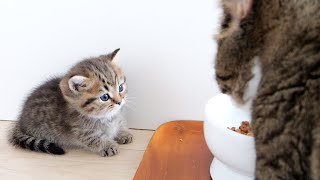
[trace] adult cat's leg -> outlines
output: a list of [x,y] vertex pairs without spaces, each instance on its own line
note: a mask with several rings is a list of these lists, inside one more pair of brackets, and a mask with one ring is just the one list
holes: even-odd
[[284,89],[278,91],[274,90],[274,92],[266,94],[258,94],[252,105],[253,130],[255,135],[255,143],[257,159],[256,160],[256,172],[255,170],[256,179],[262,180],[266,179],[270,180],[285,179],[310,179],[310,175],[308,173],[309,166],[308,161],[308,157],[310,153],[310,149],[308,145],[311,141],[310,130],[310,125],[306,110],[301,103],[304,101],[303,95],[304,89],[303,87],[296,87],[292,88]]
[[313,141],[312,146],[312,151],[310,159],[311,165],[311,175],[314,180],[320,180],[320,95],[319,91],[320,87],[320,66],[318,65],[319,66],[314,66],[314,71],[310,73],[313,77],[310,81],[309,79],[308,85],[312,87],[311,88],[309,88],[310,97],[309,95],[310,101],[307,105],[311,106],[310,107],[309,109],[313,108],[312,112],[313,112],[312,116],[314,119],[314,129],[312,132],[312,137]]
[[320,180],[320,128],[319,124],[320,124],[319,122],[318,125],[317,129],[315,129],[313,133],[314,141],[312,149],[312,153],[310,161],[311,163],[311,170],[312,176],[314,180]]

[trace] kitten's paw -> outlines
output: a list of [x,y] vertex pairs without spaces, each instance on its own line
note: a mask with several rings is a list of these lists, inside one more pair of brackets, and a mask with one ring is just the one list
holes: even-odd
[[133,136],[130,132],[126,131],[123,131],[119,132],[117,137],[114,139],[116,140],[118,144],[128,144],[132,142],[133,138]]
[[119,153],[117,152],[119,152],[117,147],[115,146],[111,146],[113,147],[107,147],[102,150],[100,154],[101,154],[102,157],[107,157],[105,156],[109,157],[113,156],[117,154]]

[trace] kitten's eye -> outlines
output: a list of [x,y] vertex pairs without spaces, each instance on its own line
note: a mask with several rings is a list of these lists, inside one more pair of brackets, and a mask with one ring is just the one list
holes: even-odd
[[124,90],[123,85],[122,83],[119,87],[119,92],[122,92]]
[[108,101],[110,97],[109,96],[108,94],[104,94],[99,98],[103,101]]

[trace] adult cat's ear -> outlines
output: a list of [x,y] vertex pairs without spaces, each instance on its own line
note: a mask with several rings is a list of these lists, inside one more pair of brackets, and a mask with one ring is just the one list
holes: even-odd
[[234,19],[235,18],[241,20],[245,18],[248,14],[250,11],[253,1],[254,0],[223,0],[223,4],[224,6]]
[[113,51],[113,52],[106,55],[102,55],[101,58],[104,60],[113,61],[116,55],[120,49],[120,48],[117,49]]
[[69,89],[73,92],[76,93],[81,92],[90,88],[92,84],[90,83],[89,78],[83,76],[77,75],[73,76],[68,80]]

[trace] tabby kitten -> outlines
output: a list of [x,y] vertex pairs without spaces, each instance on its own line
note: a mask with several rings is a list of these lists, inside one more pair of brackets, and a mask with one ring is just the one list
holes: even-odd
[[320,179],[320,43],[320,0],[222,0],[224,12],[224,19],[220,33],[217,37],[218,45],[218,50],[215,63],[216,79],[222,92],[231,95],[236,102],[243,105],[252,103],[251,110],[253,130],[255,136],[256,160],[255,179],[264,179],[268,180],[281,179]]
[[26,101],[18,121],[10,135],[10,142],[15,146],[34,151],[43,152],[60,155],[65,153],[62,148],[74,147],[86,149],[100,154],[102,156],[112,156],[118,153],[117,143],[122,144],[131,143],[133,136],[127,129],[125,121],[119,117],[120,111],[125,103],[127,95],[127,90],[126,79],[121,68],[112,61],[119,50],[118,49],[109,54],[84,60],[75,65],[66,75],[60,78],[55,78],[48,81],[33,91]]

